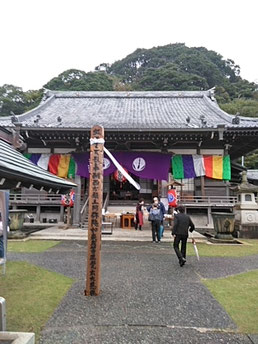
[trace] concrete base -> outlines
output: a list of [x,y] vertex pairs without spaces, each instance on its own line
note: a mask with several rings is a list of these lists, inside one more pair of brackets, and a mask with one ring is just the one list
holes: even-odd
[[208,241],[212,243],[219,244],[242,244],[241,242],[237,240],[232,238],[233,239],[221,239],[217,238],[213,237],[215,238],[209,238]]
[[18,230],[16,231],[12,231],[8,232],[8,239],[23,239],[27,237],[27,234],[21,231],[22,230]]
[[[41,230],[38,232],[31,233],[29,237],[31,239],[54,240],[88,240],[88,230],[79,228],[68,228],[65,230],[57,226]],[[112,235],[102,235],[102,240],[105,241],[148,241],[152,240],[151,228],[151,224],[146,224],[146,230],[144,226],[142,231],[137,230],[133,229],[123,229],[114,227]],[[168,242],[173,242],[173,238],[171,235],[171,228],[166,228],[165,226],[164,235],[161,241]],[[196,231],[195,230],[192,234],[196,241],[207,241],[207,238]],[[191,238],[188,239],[191,240]]]
[[15,332],[0,332],[0,343],[7,344],[35,344],[35,334],[33,333]]
[[245,225],[241,225],[240,228],[239,237],[242,238],[257,239],[258,237],[258,224],[243,224]]
[[233,236],[231,234],[225,233],[218,233],[215,235],[215,239],[222,240],[230,241],[233,240]]

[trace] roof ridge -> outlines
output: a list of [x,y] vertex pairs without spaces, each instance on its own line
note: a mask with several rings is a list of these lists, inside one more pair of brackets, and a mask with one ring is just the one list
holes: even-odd
[[209,108],[216,112],[216,114],[224,120],[230,122],[228,123],[232,124],[232,120],[234,117],[234,116],[227,113],[220,108],[216,100],[213,101],[213,100],[208,97],[204,97],[204,99]]
[[[32,117],[34,117],[33,116],[36,111],[37,113],[39,109],[44,109],[55,97],[56,96],[52,95],[43,102],[41,100],[41,103],[36,107],[24,113],[18,115],[14,115],[20,120],[28,119]],[[5,117],[0,117],[1,122],[2,120],[2,119],[11,121],[10,120],[12,119],[12,116],[3,116]]]
[[57,98],[99,98],[201,98],[205,96],[205,95],[209,95],[210,90],[204,91],[61,91],[47,90],[47,95],[52,96],[54,95]]
[[223,119],[229,122],[233,127],[237,126],[241,126],[241,122],[245,121],[250,122],[258,122],[258,118],[239,116],[238,116],[241,120],[242,121],[238,124],[237,125],[232,123],[232,119],[237,115],[233,115],[229,114],[219,107],[219,106],[216,100],[214,101],[213,101],[208,97],[204,97],[205,101],[210,108],[215,111],[217,115],[221,117]]

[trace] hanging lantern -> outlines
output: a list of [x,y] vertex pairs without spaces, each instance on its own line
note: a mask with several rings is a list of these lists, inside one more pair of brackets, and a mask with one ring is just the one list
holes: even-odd
[[168,191],[168,202],[169,206],[174,207],[178,206],[177,205],[177,194],[176,189],[171,189],[169,190]]
[[[126,182],[127,180],[122,173],[118,170],[117,169],[114,173],[114,177],[116,181],[120,182],[120,188],[122,188],[122,184]],[[123,169],[127,172],[129,172],[125,169]]]

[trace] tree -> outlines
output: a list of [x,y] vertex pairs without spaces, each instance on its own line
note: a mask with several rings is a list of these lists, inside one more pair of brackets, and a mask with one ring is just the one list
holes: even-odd
[[225,89],[225,88],[221,86],[217,86],[215,90],[215,94],[216,100],[219,102],[217,103],[224,104],[230,102],[230,97],[228,93]]
[[247,155],[245,158],[244,163],[246,168],[247,167],[249,169],[258,169],[258,149],[255,150]]
[[51,90],[68,91],[113,91],[113,79],[108,75],[104,72],[92,72],[86,73],[82,71],[74,69],[70,69],[62,73],[56,77],[50,80],[44,87]]
[[23,92],[22,88],[13,85],[5,84],[0,89],[0,116],[10,116],[11,112],[16,114],[20,114],[25,112],[29,110],[38,105],[42,97],[42,90],[40,90]]
[[234,99],[233,101],[226,103],[221,103],[220,106],[224,111],[230,114],[234,115],[238,113],[242,116],[251,117],[258,117],[258,101],[256,100],[242,99]]
[[174,90],[202,90],[207,89],[208,85],[205,79],[197,75],[189,73],[185,73],[179,70],[176,65],[172,64],[168,64],[158,69],[152,68],[147,69],[142,77],[139,81],[134,84],[134,89],[139,90],[151,91]]
[[134,52],[123,59],[112,64],[113,65],[102,64],[95,68],[99,69],[102,65],[106,67],[106,73],[113,75],[120,76],[124,83],[132,83],[140,79],[145,73],[148,68],[154,68],[158,69],[168,64],[175,64],[184,73],[188,73],[198,75],[206,79],[209,88],[218,85],[223,86],[224,81],[236,82],[239,78],[240,68],[235,64],[233,60],[224,60],[222,56],[213,51],[210,51],[203,47],[197,48],[191,48],[187,47],[182,43],[177,43],[149,49],[138,49]]
[[[258,85],[242,79],[240,75],[240,67],[231,59],[225,59],[219,54],[204,47],[197,47],[189,48],[182,43],[164,45],[148,49],[138,49],[121,60],[112,64],[102,63],[96,67],[94,72],[89,72],[73,69],[65,71],[49,81],[44,87],[52,90],[69,91],[122,91],[145,90],[151,91],[174,90],[202,90],[216,87],[215,95],[220,106],[226,111],[233,114],[239,113],[244,116],[250,116],[257,117]],[[20,114],[38,105],[42,96],[42,90],[23,92],[21,88],[11,85],[3,85],[0,89],[0,116],[8,116],[12,110],[15,114]]]

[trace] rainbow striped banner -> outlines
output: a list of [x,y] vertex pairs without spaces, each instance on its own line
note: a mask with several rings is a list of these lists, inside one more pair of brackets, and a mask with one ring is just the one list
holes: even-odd
[[24,156],[40,167],[60,177],[65,178],[70,178],[70,179],[75,177],[76,169],[76,164],[74,158],[69,154],[64,155],[60,154],[24,154]]
[[173,178],[178,179],[193,178],[203,176],[216,179],[231,180],[231,172],[230,155],[221,156],[215,155],[210,156],[196,155],[175,155],[172,159],[172,164]]
[[[231,180],[231,172],[230,155],[223,156],[215,155],[210,156],[206,155],[174,155],[172,158],[172,169],[174,178],[177,179],[193,178],[203,176],[216,179],[227,180]],[[88,174],[89,154],[87,153],[82,154],[78,153],[68,154],[23,154],[35,164],[46,170],[47,170],[56,175],[63,178],[74,178],[76,174],[88,178]],[[149,166],[141,177],[150,179],[155,178],[153,172],[150,176],[148,173],[153,170]],[[108,175],[114,172],[116,168],[112,163],[110,167],[104,170],[104,175]],[[152,167],[151,162],[157,162],[157,156],[146,157],[147,165]],[[128,162],[128,156],[123,153],[123,155],[114,156],[120,161]],[[168,154],[166,160],[168,164],[164,164],[168,169],[170,161],[170,157]],[[135,170],[128,170],[134,174]],[[156,170],[155,175],[159,173]],[[160,171],[160,166],[158,170]]]

